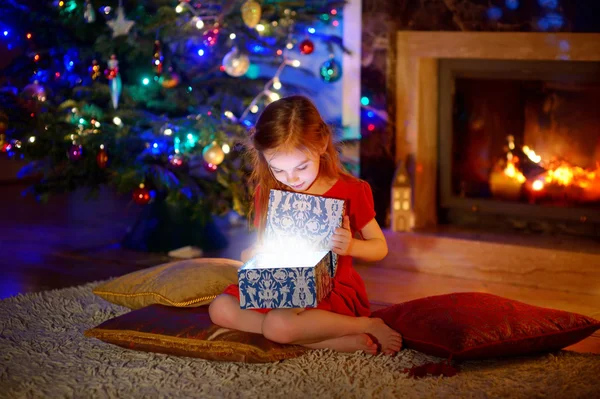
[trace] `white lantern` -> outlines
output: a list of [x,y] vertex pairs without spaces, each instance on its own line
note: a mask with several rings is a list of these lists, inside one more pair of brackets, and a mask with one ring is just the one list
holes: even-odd
[[390,217],[391,221],[391,227],[392,231],[410,231],[414,226],[414,214],[412,204],[412,197],[410,180],[406,169],[404,165],[404,161],[400,161],[396,169],[393,180],[391,191],[391,213]]

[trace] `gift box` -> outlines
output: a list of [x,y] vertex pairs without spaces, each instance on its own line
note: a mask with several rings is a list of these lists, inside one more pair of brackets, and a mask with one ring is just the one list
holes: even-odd
[[337,255],[331,251],[331,238],[336,228],[342,226],[345,204],[343,200],[328,198],[306,194],[276,190],[270,190],[266,227],[262,245],[255,257],[244,264],[238,273],[240,296],[240,308],[245,309],[270,308],[300,308],[315,307],[330,293],[337,266]]

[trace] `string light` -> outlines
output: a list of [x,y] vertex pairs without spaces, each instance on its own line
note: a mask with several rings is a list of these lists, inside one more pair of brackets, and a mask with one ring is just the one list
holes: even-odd
[[[280,79],[280,76],[286,66],[299,67],[301,64],[299,60],[288,58],[288,50],[293,49],[292,39],[292,35],[294,27],[294,21],[292,20],[288,28],[287,45],[285,49],[280,49],[276,52],[278,56],[282,56],[283,58],[273,77],[264,85],[263,89],[250,103],[237,120],[243,120],[247,126],[250,124],[247,120],[248,113],[257,113],[259,109],[257,102],[258,103],[263,97],[268,103],[279,100],[282,97],[277,93],[270,90],[280,90],[282,86]],[[255,29],[259,30],[258,25]],[[288,45],[292,44],[291,47]]]

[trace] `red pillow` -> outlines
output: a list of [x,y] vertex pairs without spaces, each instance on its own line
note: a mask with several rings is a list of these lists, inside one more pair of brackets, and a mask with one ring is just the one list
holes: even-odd
[[428,297],[390,306],[375,312],[371,316],[381,318],[391,327],[403,335],[403,341],[406,347],[434,356],[466,360],[493,357],[514,356],[559,350],[582,340],[600,328],[600,321],[575,313],[539,307],[485,293],[470,292],[472,293],[457,293]]

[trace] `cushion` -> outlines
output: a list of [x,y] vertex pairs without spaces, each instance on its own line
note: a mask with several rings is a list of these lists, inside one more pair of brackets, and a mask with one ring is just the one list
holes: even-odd
[[279,344],[268,340],[260,334],[249,333],[222,328],[211,323],[207,306],[192,308],[179,308],[155,304],[111,319],[85,332],[86,336],[96,338],[108,343],[135,350],[201,358],[211,360],[257,363],[272,362],[296,357],[304,353],[307,349],[301,346]]
[[133,309],[138,309],[153,304],[160,304],[178,307],[194,307],[208,304],[230,284],[237,284],[237,270],[243,263],[235,260],[220,258],[201,258],[172,262],[141,270],[114,279],[95,287],[93,293],[110,302]]
[[600,321],[579,314],[529,305],[524,303],[485,293],[469,292],[442,295],[423,298],[391,306],[374,312],[371,317],[380,317],[391,327],[402,334],[405,347],[417,350],[430,355],[456,359],[477,359],[493,357],[524,355],[558,350],[576,343],[590,335],[600,327]]

